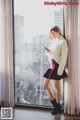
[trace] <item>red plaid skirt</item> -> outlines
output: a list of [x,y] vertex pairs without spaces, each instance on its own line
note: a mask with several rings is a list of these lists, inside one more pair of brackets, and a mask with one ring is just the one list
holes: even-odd
[[58,75],[57,73],[59,65],[54,59],[51,59],[51,67],[44,73],[43,77],[50,79],[59,80],[61,80],[63,78],[68,77],[68,76],[65,70],[64,70],[62,75]]

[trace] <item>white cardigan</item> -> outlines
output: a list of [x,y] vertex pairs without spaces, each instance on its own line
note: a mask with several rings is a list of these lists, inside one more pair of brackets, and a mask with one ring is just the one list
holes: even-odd
[[48,52],[46,50],[46,54],[48,57],[51,65],[51,59],[54,59],[59,65],[58,69],[58,73],[56,74],[61,75],[62,75],[65,68],[66,62],[67,62],[68,52],[68,46],[66,40],[62,37],[59,39],[53,39],[51,42],[50,48],[48,48],[52,51]]

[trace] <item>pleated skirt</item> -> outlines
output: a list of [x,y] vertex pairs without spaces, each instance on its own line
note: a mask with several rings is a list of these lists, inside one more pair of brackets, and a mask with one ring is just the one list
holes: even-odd
[[47,69],[45,73],[43,75],[44,79],[45,78],[56,80],[62,80],[60,79],[68,77],[67,72],[66,74],[65,68],[62,75],[58,75],[57,73],[59,65],[54,59],[51,59],[51,67]]

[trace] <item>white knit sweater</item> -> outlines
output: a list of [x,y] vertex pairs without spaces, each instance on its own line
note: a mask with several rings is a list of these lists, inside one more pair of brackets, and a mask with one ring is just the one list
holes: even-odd
[[58,69],[58,73],[56,74],[61,75],[63,74],[63,70],[65,69],[66,61],[67,63],[68,51],[68,46],[66,40],[62,37],[59,39],[55,39],[51,41],[51,44],[49,49],[52,51],[48,52],[46,50],[46,54],[48,57],[51,65],[51,59],[54,59],[59,65]]

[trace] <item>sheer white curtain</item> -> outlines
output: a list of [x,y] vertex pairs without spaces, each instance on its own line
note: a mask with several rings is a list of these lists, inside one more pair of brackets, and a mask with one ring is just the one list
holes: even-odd
[[12,32],[13,34],[12,27],[12,0],[0,0],[0,105],[3,106],[9,106],[14,107],[14,85],[13,70],[13,37]]
[[[79,73],[78,70],[78,40],[79,42],[78,35],[78,25],[79,27],[78,18],[80,10],[78,13],[78,7],[80,6],[76,5],[66,5],[68,6],[64,6],[64,12],[65,28],[65,36],[68,43],[69,49],[68,64],[68,77],[69,78],[65,79],[64,86],[64,113],[72,115],[79,115],[80,103],[79,97],[80,95],[80,85],[79,81],[80,81],[78,78]],[[65,1],[69,2],[67,0]],[[74,1],[72,0],[71,0],[72,2]],[[78,2],[78,0],[75,1]]]
[[[78,86],[78,91],[80,91],[80,5],[78,7],[78,81],[79,79]],[[79,93],[79,112],[80,110],[80,92]],[[79,0],[79,1],[80,1],[80,0]]]

